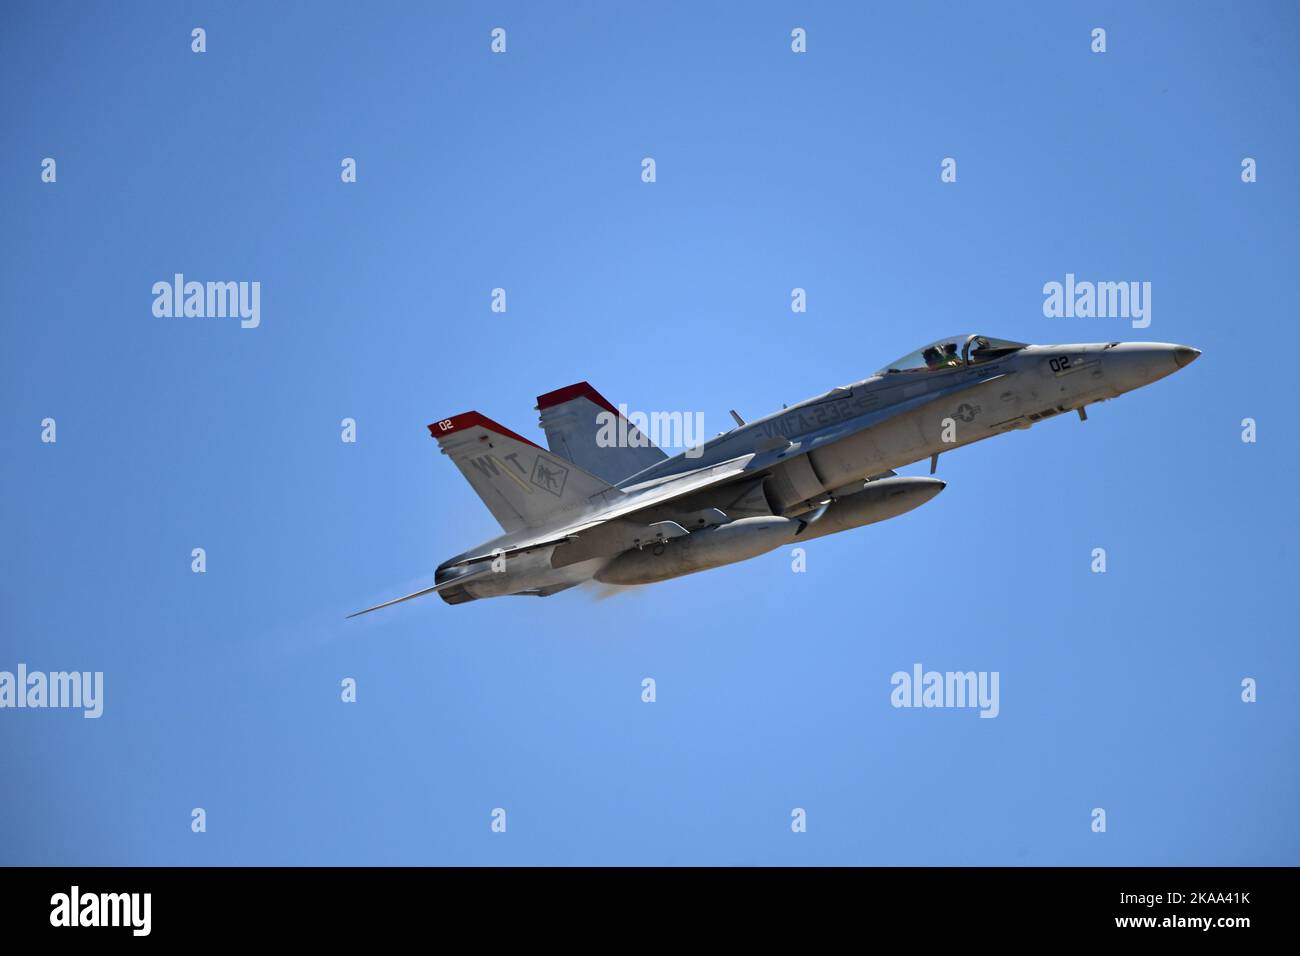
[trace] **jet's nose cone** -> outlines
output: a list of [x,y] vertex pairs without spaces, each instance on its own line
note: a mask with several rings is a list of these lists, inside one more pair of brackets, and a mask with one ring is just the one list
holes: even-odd
[[1172,374],[1194,361],[1200,354],[1199,350],[1186,346],[1169,343],[1149,342],[1130,342],[1109,346],[1102,352],[1106,379],[1110,387],[1118,394],[1134,390]]

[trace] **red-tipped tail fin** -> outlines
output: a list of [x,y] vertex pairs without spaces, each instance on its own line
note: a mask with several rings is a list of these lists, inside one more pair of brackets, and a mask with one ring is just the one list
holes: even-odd
[[602,480],[549,452],[474,410],[431,423],[428,427],[443,453],[450,457],[504,529],[509,532],[538,527],[567,516],[575,516],[621,493]]
[[664,460],[667,456],[634,424],[587,382],[583,381],[538,396],[537,407],[550,449],[604,480],[615,483]]

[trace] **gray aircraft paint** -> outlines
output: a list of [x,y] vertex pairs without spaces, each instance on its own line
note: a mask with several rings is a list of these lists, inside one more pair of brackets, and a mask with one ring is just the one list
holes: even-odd
[[638,583],[664,579],[746,559],[786,544],[854,528],[903,513],[933,498],[944,485],[936,479],[892,476],[895,469],[1071,411],[1118,396],[1174,373],[1201,354],[1193,348],[1162,343],[1099,343],[1045,346],[1003,342],[980,336],[960,336],[927,346],[938,363],[887,370],[736,427],[687,454],[666,458],[657,448],[639,457],[647,466],[620,481],[613,476],[628,466],[622,449],[599,449],[586,444],[591,430],[582,418],[568,422],[556,440],[582,446],[584,466],[543,449],[473,411],[428,427],[506,532],[439,565],[433,586],[378,607],[437,592],[449,603],[516,594],[546,596],[591,579]]
[[[628,422],[617,409],[585,381],[539,396],[536,407],[540,414],[539,422],[546,435],[549,450],[580,466],[592,474],[610,483],[615,483],[628,476],[665,460],[667,455],[652,443],[636,426]],[[599,443],[601,415],[610,416],[621,423],[625,441],[612,445]]]

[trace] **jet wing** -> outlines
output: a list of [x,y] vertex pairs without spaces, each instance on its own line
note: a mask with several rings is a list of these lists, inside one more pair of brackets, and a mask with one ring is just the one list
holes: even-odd
[[461,558],[449,566],[462,566],[502,555],[509,556],[571,541],[584,532],[611,521],[701,490],[728,482],[746,473],[748,464],[755,458],[752,453],[672,477],[627,494],[625,499],[587,519],[578,521],[566,527],[544,531],[516,542],[507,548],[491,550]]
[[511,546],[469,555],[451,563],[451,567],[464,566],[503,555],[510,556],[574,541],[585,532],[609,522],[705,489],[756,476],[769,468],[870,427],[968,388],[1004,377],[1006,373],[998,372],[987,376],[966,379],[941,389],[923,394],[803,436],[798,442],[772,448],[759,453],[751,453],[658,481],[624,488],[625,496],[612,506],[563,527],[544,530],[515,542]]

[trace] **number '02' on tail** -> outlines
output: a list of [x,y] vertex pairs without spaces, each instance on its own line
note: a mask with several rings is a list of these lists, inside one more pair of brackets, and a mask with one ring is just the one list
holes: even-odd
[[443,453],[449,456],[507,533],[557,522],[619,497],[622,493],[606,482],[540,447],[479,413],[472,411],[432,423],[428,427]]

